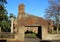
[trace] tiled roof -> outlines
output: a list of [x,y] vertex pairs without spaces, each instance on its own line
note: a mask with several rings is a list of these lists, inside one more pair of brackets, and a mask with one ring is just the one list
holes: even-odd
[[17,27],[22,26],[43,26],[41,25],[47,26],[47,21],[40,17],[35,16],[27,14],[25,14],[23,18],[22,16],[19,20],[18,18],[16,22],[18,23],[16,25]]

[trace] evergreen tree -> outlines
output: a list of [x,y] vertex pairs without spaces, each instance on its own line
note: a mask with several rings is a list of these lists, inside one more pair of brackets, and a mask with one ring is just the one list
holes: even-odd
[[8,32],[6,31],[10,31],[10,20],[8,18],[7,11],[5,7],[5,4],[7,4],[7,1],[5,0],[0,0],[0,26],[2,30],[3,31]]

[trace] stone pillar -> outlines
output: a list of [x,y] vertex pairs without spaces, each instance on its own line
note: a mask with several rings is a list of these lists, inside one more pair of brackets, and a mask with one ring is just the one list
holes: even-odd
[[42,26],[42,40],[47,40],[48,34],[48,28],[46,26]]
[[24,36],[25,30],[24,32],[24,27],[20,27],[19,29],[18,27],[18,32],[16,33],[19,33],[15,35],[15,40],[22,41],[24,41]]
[[57,35],[59,32],[59,28],[57,26]]
[[11,33],[13,33],[13,17],[11,17]]

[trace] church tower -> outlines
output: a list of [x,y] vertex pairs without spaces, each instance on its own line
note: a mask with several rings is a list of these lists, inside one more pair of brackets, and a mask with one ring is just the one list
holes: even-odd
[[25,13],[25,5],[24,4],[20,4],[18,7],[18,19],[23,18]]

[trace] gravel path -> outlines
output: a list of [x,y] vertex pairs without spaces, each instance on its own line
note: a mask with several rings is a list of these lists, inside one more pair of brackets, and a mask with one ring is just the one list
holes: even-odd
[[25,42],[60,42],[60,40],[41,40],[38,38],[25,38]]
[[25,38],[25,42],[39,42],[40,40],[41,39],[35,38]]

